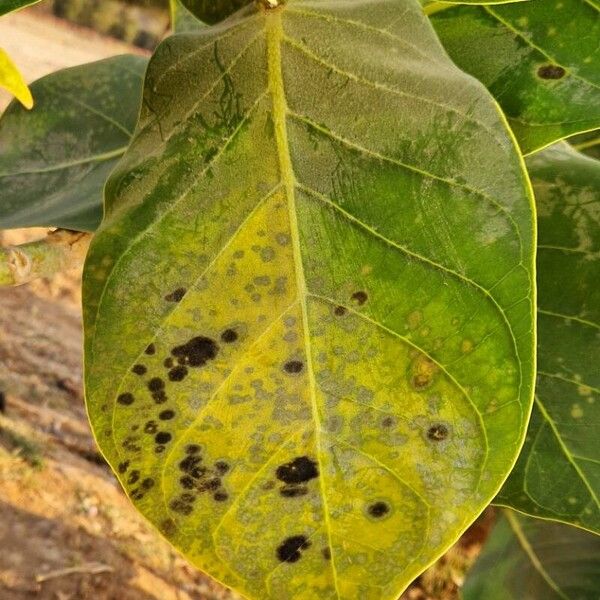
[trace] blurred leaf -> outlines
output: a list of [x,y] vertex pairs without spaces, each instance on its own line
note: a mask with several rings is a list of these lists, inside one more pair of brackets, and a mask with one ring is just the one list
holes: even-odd
[[38,3],[41,0],[0,0],[0,17],[6,14],[25,7]]
[[600,160],[600,130],[595,130],[574,136],[567,141],[575,148],[575,149],[584,154],[593,158]]
[[25,108],[30,109],[33,107],[33,99],[30,91],[27,85],[19,71],[6,52],[0,48],[0,86],[17,98]]
[[170,36],[156,51],[148,68],[141,117],[130,147],[106,185],[106,218],[91,245],[84,276],[87,406],[98,442],[134,503],[193,564],[253,599],[339,598],[369,600],[393,598],[453,542],[491,500],[512,467],[523,438],[533,392],[533,278],[534,242],[533,201],[520,155],[501,112],[485,88],[450,62],[420,7],[412,0],[325,1],[301,0],[274,10],[251,7],[224,23],[191,34]]
[[483,82],[499,102],[507,116],[525,154],[531,153],[567,136],[600,127],[600,21],[597,0],[561,0],[558,6],[554,0],[535,0],[505,5],[480,7],[460,6],[431,15],[432,22],[444,46],[457,65]]
[[201,21],[182,4],[181,0],[171,0],[171,11],[172,27],[175,33],[187,33],[196,31],[206,26],[206,24]]
[[563,524],[553,523],[520,515],[512,511],[504,511],[473,568],[468,574],[462,593],[463,600],[595,600],[599,597],[600,583],[600,537]]
[[243,7],[251,4],[254,0],[181,0],[182,4],[193,14],[203,22],[209,24],[214,24],[224,19]]
[[127,147],[138,116],[144,71],[148,60],[136,56],[124,55],[52,73],[33,83],[32,88],[37,103],[34,111],[28,112],[15,103],[11,104],[0,119],[0,228],[48,226],[88,231],[94,231],[102,218],[102,194],[106,178]]
[[566,522],[600,533],[600,448],[597,429],[600,419],[600,162],[580,154],[563,142],[528,158],[527,163],[534,187],[538,212],[539,241],[538,256],[538,378],[534,408],[526,443],[513,472],[495,502],[537,516]]

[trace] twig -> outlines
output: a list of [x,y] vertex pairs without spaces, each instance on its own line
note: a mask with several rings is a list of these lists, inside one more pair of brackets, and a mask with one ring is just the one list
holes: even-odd
[[51,579],[73,574],[99,574],[114,571],[113,567],[95,562],[94,562],[81,565],[50,571],[46,573],[36,575],[35,579],[37,583],[42,583]]
[[91,234],[61,229],[52,232],[44,239],[16,246],[10,246],[6,248],[0,248],[0,286],[12,286],[21,285],[37,278],[52,276],[59,272],[74,268],[82,265],[91,240]]

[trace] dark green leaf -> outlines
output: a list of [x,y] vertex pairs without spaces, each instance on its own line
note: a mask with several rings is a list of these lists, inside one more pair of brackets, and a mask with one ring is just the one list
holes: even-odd
[[519,515],[511,511],[506,512],[496,525],[473,569],[468,575],[463,589],[462,600],[597,600],[600,588],[600,537],[565,525],[547,522]]
[[139,111],[143,75],[147,62],[143,57],[124,55],[52,73],[31,85],[36,105],[32,111],[27,111],[14,101],[0,118],[0,228],[51,226],[88,231],[94,230],[101,220],[103,188],[108,175],[128,145]]
[[534,408],[525,446],[514,470],[496,502],[537,516],[563,521],[600,533],[600,446],[597,441],[600,416],[600,162],[577,153],[564,142],[529,158],[527,162],[534,187],[538,212],[539,239],[538,254],[538,378]]
[[172,0],[171,7],[172,25],[175,33],[187,33],[196,31],[206,26],[206,24],[201,21],[191,12],[186,8],[180,0]]
[[502,106],[524,152],[530,153],[568,136],[600,127],[600,18],[597,0],[561,0],[558,4],[553,0],[536,0],[496,6],[476,7],[461,6],[433,14],[432,21],[443,44],[457,65],[483,82]]
[[34,4],[41,0],[0,0],[0,16],[1,16],[14,11]]
[[569,143],[577,150],[582,153],[593,158],[600,160],[600,130],[595,130],[589,132],[577,135],[569,139]]
[[193,14],[202,21],[209,24],[213,24],[221,21],[243,7],[251,4],[254,0],[181,0],[182,4]]
[[446,56],[418,3],[408,0],[319,1],[291,0],[281,9],[250,8],[219,26],[167,39],[155,53],[148,70],[141,118],[132,144],[106,187],[107,217],[93,242],[85,271],[86,387],[89,412],[99,444],[139,509],[196,565],[252,599],[333,598],[376,600],[393,598],[458,537],[496,493],[520,449],[533,392],[533,205],[520,154],[496,105],[482,85],[456,68]]

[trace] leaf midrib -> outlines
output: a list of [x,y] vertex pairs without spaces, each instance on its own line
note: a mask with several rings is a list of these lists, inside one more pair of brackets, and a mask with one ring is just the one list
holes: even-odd
[[321,425],[318,413],[315,378],[312,366],[312,358],[308,318],[306,279],[304,271],[296,202],[296,181],[291,158],[287,130],[287,119],[288,109],[283,78],[281,51],[283,36],[283,28],[281,19],[282,9],[277,9],[265,13],[265,32],[267,44],[268,78],[269,92],[272,99],[272,115],[281,177],[287,201],[293,250],[297,292],[302,314],[304,342],[312,412],[315,428],[316,457],[320,473],[319,482],[322,500],[323,514],[331,555],[331,569],[337,597],[341,598],[337,578],[328,509],[326,493],[324,487],[324,470],[321,458],[320,437]]

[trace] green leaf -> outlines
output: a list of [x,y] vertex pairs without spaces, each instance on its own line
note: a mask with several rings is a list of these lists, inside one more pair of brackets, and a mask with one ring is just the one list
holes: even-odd
[[129,143],[139,111],[143,74],[148,60],[138,56],[124,55],[52,73],[31,84],[37,107],[29,113],[16,103],[11,104],[0,119],[0,228],[51,226],[93,232],[102,218],[102,195],[105,181]]
[[534,186],[539,217],[538,276],[538,378],[534,408],[526,443],[514,470],[496,501],[532,515],[566,522],[600,533],[600,451],[596,427],[600,419],[600,333],[600,162],[577,153],[564,142],[529,158],[527,162]]
[[206,24],[201,21],[182,4],[181,0],[170,0],[172,26],[175,33],[187,33],[196,31],[206,26]]
[[468,575],[462,591],[462,600],[590,600],[597,598],[600,587],[600,537],[568,526],[526,517],[506,510],[504,515],[497,523],[473,569]]
[[452,7],[452,5],[460,4],[469,5],[490,5],[505,4],[517,2],[532,1],[534,0],[443,0],[439,1],[435,0],[420,0],[420,1],[424,8],[425,14],[430,15],[434,14]]
[[595,130],[589,132],[577,135],[569,139],[569,144],[573,146],[577,150],[588,156],[600,160],[600,130]]
[[33,98],[27,85],[18,69],[6,52],[0,47],[0,87],[5,89],[16,98],[25,108],[30,109],[33,107]]
[[574,134],[600,127],[600,20],[597,0],[561,0],[558,4],[553,0],[536,0],[499,6],[477,7],[462,6],[434,14],[432,22],[444,46],[457,65],[483,82],[500,103],[523,150],[527,154]]
[[395,599],[405,586],[448,547],[491,500],[512,467],[523,438],[533,390],[533,206],[520,155],[497,106],[483,87],[451,64],[417,2],[407,0],[323,1],[293,0],[271,11],[255,6],[219,26],[167,39],[154,54],[147,75],[141,119],[129,150],[106,186],[107,217],[91,246],[84,277],[87,405],[97,440],[137,507],[197,566],[251,598],[302,598]]
[[213,24],[221,21],[243,7],[251,4],[254,0],[181,0],[181,3],[194,15],[204,23]]
[[0,0],[0,17],[6,14],[20,9],[37,3],[41,0]]

